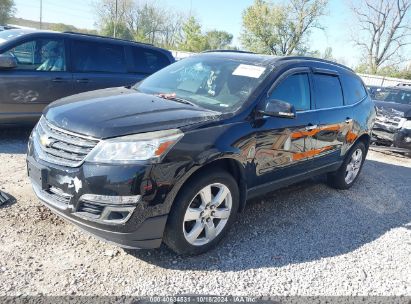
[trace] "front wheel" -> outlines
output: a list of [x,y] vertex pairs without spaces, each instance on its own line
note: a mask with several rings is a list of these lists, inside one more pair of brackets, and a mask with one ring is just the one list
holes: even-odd
[[343,163],[339,169],[335,172],[329,173],[327,177],[329,185],[335,188],[340,189],[347,189],[351,187],[354,183],[358,177],[364,163],[367,151],[365,146],[363,142],[359,142],[355,144],[347,155]]
[[239,192],[237,184],[233,177],[228,173],[224,171],[214,171],[208,170],[185,185],[175,201],[169,216],[164,238],[164,241],[175,253],[192,255],[204,253],[214,247],[222,238],[226,233],[233,222],[238,211],[239,201]]

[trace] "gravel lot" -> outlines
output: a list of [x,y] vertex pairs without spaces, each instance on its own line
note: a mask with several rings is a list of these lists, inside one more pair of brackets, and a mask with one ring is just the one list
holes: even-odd
[[127,251],[104,243],[82,233],[78,229],[55,216],[42,206],[33,193],[25,169],[25,150],[29,129],[0,130],[0,189],[15,197],[15,201],[0,208],[0,295],[156,295],[196,294],[241,295],[411,295],[411,159],[371,151],[360,178],[350,191],[337,191],[326,186],[324,177],[316,178],[276,192],[249,203],[244,213],[239,216],[234,228],[216,250],[198,257],[183,258],[172,253],[165,248],[149,251]]

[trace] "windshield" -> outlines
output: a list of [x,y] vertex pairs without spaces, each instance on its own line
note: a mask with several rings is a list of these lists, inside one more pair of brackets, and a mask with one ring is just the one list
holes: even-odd
[[382,89],[377,91],[375,94],[374,99],[382,101],[399,103],[404,104],[411,104],[411,90],[392,89],[386,88],[387,89]]
[[20,30],[6,30],[4,31],[0,31],[0,44],[1,44],[12,39],[20,36],[25,34],[25,32]]
[[189,101],[194,104],[211,110],[222,112],[231,112],[237,110],[247,99],[269,72],[267,68],[237,60],[233,60],[225,58],[213,58],[200,56],[185,59],[171,65],[150,76],[135,86],[136,90],[145,93],[163,96],[167,94]]

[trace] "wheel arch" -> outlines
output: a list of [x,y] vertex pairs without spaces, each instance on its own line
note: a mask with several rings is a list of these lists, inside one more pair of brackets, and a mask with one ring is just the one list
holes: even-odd
[[222,169],[226,171],[233,176],[237,183],[239,190],[239,195],[240,199],[239,206],[239,210],[240,212],[244,210],[246,202],[247,189],[245,173],[245,170],[241,162],[235,159],[231,158],[221,158],[212,161],[203,166],[198,170],[194,173],[200,174],[206,170],[210,170],[213,168],[217,168]]
[[222,169],[232,175],[236,181],[239,189],[239,195],[240,199],[239,206],[239,212],[242,212],[245,208],[247,196],[247,187],[244,167],[240,161],[233,158],[225,157],[216,159],[210,161],[189,171],[176,188],[173,195],[170,199],[170,209],[174,201],[177,197],[185,185],[190,181],[194,179],[198,176],[209,170],[218,169]]
[[358,142],[360,141],[363,142],[366,148],[366,150],[367,152],[371,142],[371,136],[367,133],[365,133],[363,134],[357,138],[357,139],[354,143],[351,148]]

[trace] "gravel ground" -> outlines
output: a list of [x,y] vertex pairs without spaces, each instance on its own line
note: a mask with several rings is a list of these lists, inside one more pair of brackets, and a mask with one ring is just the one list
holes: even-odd
[[25,169],[25,148],[29,129],[0,130],[0,189],[15,197],[15,201],[0,208],[0,295],[136,295],[140,296],[188,294],[241,295],[404,295],[411,296],[411,159],[372,151],[356,184],[350,191],[337,191],[326,186],[324,177],[318,177],[276,192],[249,203],[244,213],[239,215],[235,226],[217,249],[198,257],[183,258],[172,253],[164,247],[149,251],[127,251],[99,241],[82,233],[78,229],[55,216],[42,206],[33,193]]

